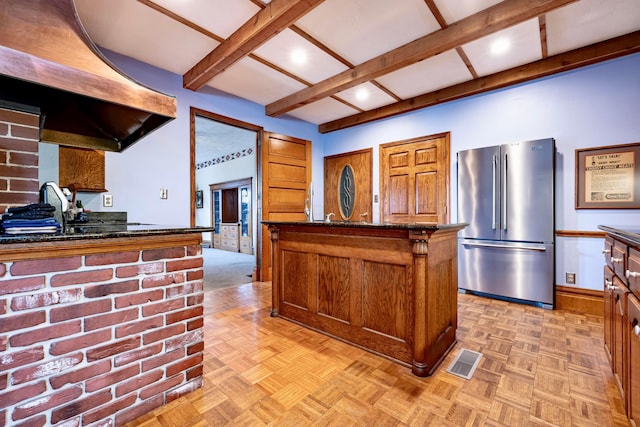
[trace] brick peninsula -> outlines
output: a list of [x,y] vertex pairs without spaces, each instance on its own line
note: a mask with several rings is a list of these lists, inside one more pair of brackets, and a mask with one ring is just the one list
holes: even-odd
[[115,226],[76,227],[67,229],[64,235],[0,237],[0,419],[11,425],[121,425],[200,387],[203,380],[203,264],[201,246],[202,231],[212,231],[204,227],[189,228],[127,224]]

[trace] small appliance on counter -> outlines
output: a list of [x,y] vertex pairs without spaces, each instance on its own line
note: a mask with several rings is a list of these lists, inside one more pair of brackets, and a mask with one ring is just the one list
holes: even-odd
[[47,203],[55,207],[54,217],[56,218],[60,225],[64,227],[66,220],[66,213],[69,208],[69,201],[60,188],[54,181],[48,181],[43,184],[40,189],[40,203]]

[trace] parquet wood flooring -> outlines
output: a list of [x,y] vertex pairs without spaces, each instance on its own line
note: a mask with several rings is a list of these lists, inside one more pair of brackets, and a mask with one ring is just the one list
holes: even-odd
[[[603,348],[603,322],[601,317],[539,308],[463,294],[459,295],[458,343],[434,375],[427,378],[414,377],[408,368],[285,320],[269,317],[270,283],[252,283],[205,293],[204,349],[204,387],[128,424],[132,426],[156,427],[261,426],[502,426],[628,426],[621,400]],[[445,371],[461,347],[484,353],[480,363],[470,381],[450,374]]]

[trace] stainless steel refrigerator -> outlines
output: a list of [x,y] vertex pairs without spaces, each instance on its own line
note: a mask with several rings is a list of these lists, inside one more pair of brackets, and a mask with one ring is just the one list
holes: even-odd
[[459,289],[540,305],[546,308],[553,308],[554,300],[555,265],[554,243],[555,237],[555,143],[551,138],[462,151],[458,152],[458,221],[470,224],[458,234]]

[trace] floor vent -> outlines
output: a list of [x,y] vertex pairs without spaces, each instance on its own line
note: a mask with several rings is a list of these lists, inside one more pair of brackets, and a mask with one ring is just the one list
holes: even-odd
[[466,379],[470,379],[475,371],[483,354],[466,349],[462,349],[446,371],[450,373]]

